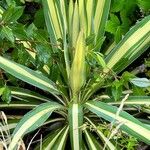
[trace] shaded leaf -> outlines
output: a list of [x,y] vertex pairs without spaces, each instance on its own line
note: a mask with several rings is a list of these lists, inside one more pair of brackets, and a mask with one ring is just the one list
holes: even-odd
[[130,80],[130,82],[139,87],[144,87],[142,88],[146,87],[149,87],[150,85],[150,80],[149,80],[146,78],[134,78]]

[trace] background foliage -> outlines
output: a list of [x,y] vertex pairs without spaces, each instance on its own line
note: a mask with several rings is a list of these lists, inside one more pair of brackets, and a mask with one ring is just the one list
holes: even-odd
[[[0,16],[0,54],[8,58],[13,60],[18,63],[26,66],[48,77],[54,82],[59,80],[64,79],[64,83],[60,84],[60,88],[65,90],[65,86],[67,86],[66,75],[63,71],[64,66],[60,64],[60,66],[56,65],[62,59],[62,55],[58,52],[52,54],[52,47],[63,47],[61,39],[59,42],[59,46],[49,42],[49,36],[47,32],[45,24],[43,8],[40,0],[29,1],[21,0],[11,1],[13,0],[2,0],[0,3],[0,9],[5,12]],[[150,3],[146,0],[112,0],[111,7],[108,20],[105,29],[105,40],[102,46],[102,51],[104,54],[102,58],[109,53],[109,52],[122,38],[129,29],[139,21],[146,16],[150,15]],[[150,96],[150,81],[146,79],[150,77],[149,67],[150,69],[150,61],[149,50],[144,54],[135,62],[136,66],[132,64],[123,72],[118,75],[112,73],[114,77],[113,79],[107,79],[107,88],[103,88],[95,94],[101,93],[101,95],[112,97],[116,103],[121,97],[123,92],[125,94],[131,92],[132,96]],[[12,104],[16,102],[15,96],[12,96],[13,87],[26,88],[30,90],[38,93],[42,93],[43,91],[15,78],[2,70],[0,70],[0,90],[1,102],[4,104]],[[120,132],[118,138],[117,144],[122,148],[125,144],[127,149],[135,149],[136,144],[139,142],[133,137]],[[21,116],[25,114],[29,110],[23,109],[20,111],[3,108],[8,116],[8,121],[11,122],[13,117],[13,123],[18,122]],[[95,61],[96,56],[94,55],[88,58],[93,70],[95,73],[93,78],[96,79],[99,74],[98,67],[102,65]],[[149,117],[149,106],[145,106],[139,109],[143,110],[133,115],[141,118],[142,121],[148,122],[145,118]],[[41,129],[40,134],[47,134],[47,131],[51,131],[54,127],[49,128],[46,126]],[[25,137],[25,143],[28,143],[33,136],[32,134]],[[106,136],[110,134],[106,127],[102,128],[102,125],[101,127]],[[137,77],[143,77],[145,81],[144,83],[140,81],[141,79],[137,78],[133,80],[129,79]],[[48,94],[49,93],[44,93],[47,97],[54,98],[53,96]],[[46,71],[43,67],[45,65],[51,69]],[[89,43],[92,38],[91,36],[86,42]],[[23,97],[18,97],[23,101],[25,101]],[[93,76],[92,72],[88,77]],[[61,123],[59,121],[58,126],[59,127]],[[146,117],[143,116],[146,112]],[[90,134],[87,131],[86,135]],[[99,97],[102,99],[104,97]],[[33,143],[33,148],[35,145]],[[55,114],[56,116],[59,114]],[[38,139],[40,138],[38,135]],[[33,102],[34,105],[34,99]]]

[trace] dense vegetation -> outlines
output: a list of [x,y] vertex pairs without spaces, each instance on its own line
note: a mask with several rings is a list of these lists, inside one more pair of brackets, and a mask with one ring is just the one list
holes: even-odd
[[0,91],[0,107],[1,113],[0,117],[1,121],[0,126],[0,149],[14,150],[18,148],[23,149],[41,149],[46,150],[55,149],[59,150],[64,149],[72,149],[76,150],[85,149],[97,150],[102,149],[125,149],[130,150],[143,148],[147,150],[150,143],[150,69],[150,53],[149,49],[150,43],[150,2],[146,0],[73,0],[1,0],[0,3]]

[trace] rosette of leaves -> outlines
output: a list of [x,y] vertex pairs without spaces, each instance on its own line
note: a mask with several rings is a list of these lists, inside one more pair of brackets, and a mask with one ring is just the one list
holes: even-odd
[[[150,16],[145,17],[133,27],[129,31],[119,43],[110,52],[107,56],[103,56],[99,51],[101,51],[101,46],[105,39],[104,35],[105,27],[110,7],[111,0],[77,0],[74,2],[70,0],[69,4],[64,0],[42,0],[46,25],[50,40],[51,45],[50,50],[52,56],[56,57],[52,68],[57,70],[57,74],[51,74],[53,70],[45,71],[48,73],[40,73],[4,57],[0,56],[0,68],[19,79],[40,89],[42,94],[36,93],[33,90],[17,88],[11,88],[11,94],[16,100],[11,102],[9,105],[2,103],[0,107],[6,108],[8,107],[18,109],[33,109],[26,114],[25,114],[16,126],[12,134],[12,139],[8,146],[8,150],[12,150],[17,148],[18,141],[23,138],[23,136],[35,130],[43,125],[52,123],[54,126],[58,121],[62,124],[56,129],[55,127],[42,141],[41,148],[39,144],[35,149],[42,149],[46,150],[53,149],[65,149],[66,145],[66,142],[70,142],[71,148],[75,150],[86,149],[109,149],[113,150],[120,147],[115,145],[115,139],[111,138],[114,133],[111,129],[115,127],[116,130],[121,130],[127,134],[132,135],[140,141],[150,144],[150,128],[147,122],[146,123],[141,121],[123,109],[123,104],[128,108],[138,108],[134,106],[150,105],[150,97],[130,97],[126,96],[122,102],[120,97],[116,103],[112,97],[107,102],[104,98],[103,102],[98,96],[102,93],[97,91],[107,88],[107,81],[112,79],[114,75],[119,73],[123,70],[144,52],[146,51],[149,46],[150,40]],[[108,135],[103,131],[102,126],[106,128],[110,127],[110,131]],[[47,70],[48,66],[43,65],[43,69]],[[52,113],[58,115],[54,115],[51,119]],[[118,87],[116,82],[114,86]]]

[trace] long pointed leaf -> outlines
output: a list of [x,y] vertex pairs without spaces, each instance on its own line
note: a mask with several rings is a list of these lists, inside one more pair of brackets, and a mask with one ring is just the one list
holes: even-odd
[[37,106],[39,106],[37,105],[41,103],[39,103],[35,102],[37,103],[33,102],[35,103],[29,102],[31,103],[21,101],[17,101],[13,102],[13,101],[9,104],[8,104],[5,102],[1,102],[0,104],[0,108],[4,108],[7,109],[5,108],[10,109],[8,108],[13,109],[11,108],[15,109],[13,108],[18,109],[31,109]]
[[71,35],[72,39],[72,47],[74,47],[75,49],[76,45],[77,39],[79,35],[80,30],[79,27],[80,27],[79,24],[80,26],[79,21],[79,10],[77,1],[76,0],[74,7],[73,15],[72,22],[71,33],[72,31]]
[[43,96],[39,94],[32,91],[26,89],[13,87],[8,87],[10,88],[12,97],[15,97],[17,99],[18,96],[18,99],[21,98],[26,101],[29,102],[31,102],[31,100],[37,100],[43,102],[47,102],[52,101],[46,97]]
[[[124,105],[150,105],[150,96],[130,96],[124,103]],[[115,101],[117,102],[111,101],[113,102],[107,102],[110,104],[116,105],[120,105],[121,103],[121,101]]]
[[44,15],[47,28],[50,38],[52,45],[53,50],[54,52],[57,51],[57,46],[56,48],[57,42],[57,35],[56,35],[54,27],[52,21],[51,11],[48,9],[50,9],[49,5],[48,0],[42,0],[42,2],[44,9],[43,9],[44,11]]
[[78,104],[72,104],[69,108],[68,115],[70,131],[70,137],[72,148],[74,150],[80,150],[82,146],[82,134],[81,127],[83,123],[83,114],[82,110],[83,111],[81,106]]
[[96,139],[92,134],[93,133],[91,133],[87,130],[85,130],[85,134],[86,142],[89,148],[89,150],[98,150],[102,149],[102,148],[99,143]]
[[121,71],[131,63],[139,56],[149,47],[150,41],[150,16],[146,17],[141,21],[134,26],[125,36],[118,44],[110,53],[106,58],[106,61],[108,69],[104,70],[104,72],[108,72],[111,68],[112,69],[117,73]]
[[[64,127],[62,128],[57,130],[47,135],[44,139],[42,143],[42,150],[48,150],[53,149],[55,150],[55,145],[56,147],[58,146],[62,146],[62,149],[64,145],[65,146],[65,139],[66,141],[65,137],[66,139],[65,135],[66,137],[66,131],[68,134],[68,127]],[[36,145],[38,146],[34,149],[37,150],[41,150],[40,147],[40,145]],[[63,141],[64,143],[60,143]],[[56,144],[57,142],[57,146]],[[61,144],[63,145],[60,145]]]
[[78,0],[79,8],[79,13],[80,25],[80,29],[83,29],[83,31],[85,35],[86,37],[87,35],[87,25],[88,27],[87,23],[87,19],[86,6],[85,0]]
[[64,55],[66,67],[66,71],[69,78],[70,65],[69,58],[69,54],[67,44],[67,39],[66,37],[68,29],[67,23],[66,12],[66,6],[65,2],[67,1],[65,1],[59,0],[61,1],[56,1],[56,5],[58,10],[58,13],[60,18],[62,29],[63,35],[62,33],[63,43]]
[[2,68],[4,70],[17,78],[18,78],[23,81],[33,85],[41,89],[52,93],[57,94],[59,93],[54,83],[49,79],[41,74],[38,73],[22,65],[16,63],[5,58],[0,56],[0,68]]
[[110,150],[115,150],[115,147],[108,139],[97,127],[89,118],[85,117],[88,122],[95,128],[98,135],[102,140],[104,143],[105,144],[107,145]]
[[62,27],[60,23],[60,19],[58,14],[58,10],[56,6],[56,0],[44,0],[47,1],[48,11],[49,11],[49,15],[51,18],[52,26],[55,32],[56,36],[57,39],[62,38],[62,31],[61,27]]
[[91,111],[96,114],[100,117],[104,118],[106,120],[111,121],[109,122],[117,121],[117,123],[121,123],[122,124],[120,128],[125,131],[129,134],[133,135],[134,136],[148,144],[150,144],[150,128],[149,128],[142,123],[138,120],[129,114],[124,111],[121,111],[117,116],[118,109],[117,107],[111,106],[107,104],[102,102],[90,101],[86,103],[85,106],[87,108]]
[[31,111],[26,114],[20,121],[17,125],[17,126],[14,131],[13,133],[13,137],[10,144],[8,148],[8,150],[13,150],[16,146],[18,142],[22,137],[23,136],[29,132],[30,132],[36,129],[40,126],[46,121],[53,111],[59,109],[63,109],[63,106],[59,104],[50,102],[49,102],[42,104],[35,108]]
[[105,27],[109,12],[109,11],[111,0],[97,0],[96,12],[95,13],[94,20],[94,24],[95,34],[97,34],[96,37],[96,41],[98,41],[98,39],[102,38],[104,34]]
[[70,84],[72,91],[73,96],[74,96],[79,93],[78,92],[85,82],[85,46],[84,35],[82,31],[81,31],[78,38],[77,43],[76,50],[75,48],[75,53],[71,69],[70,74]]
[[66,141],[68,136],[69,127],[65,128],[64,130],[59,137],[55,143],[53,149],[56,150],[64,150],[65,148]]
[[94,29],[94,0],[87,0],[86,3],[86,9],[87,15],[87,19],[88,29],[87,27],[88,31],[88,36],[93,33]]

